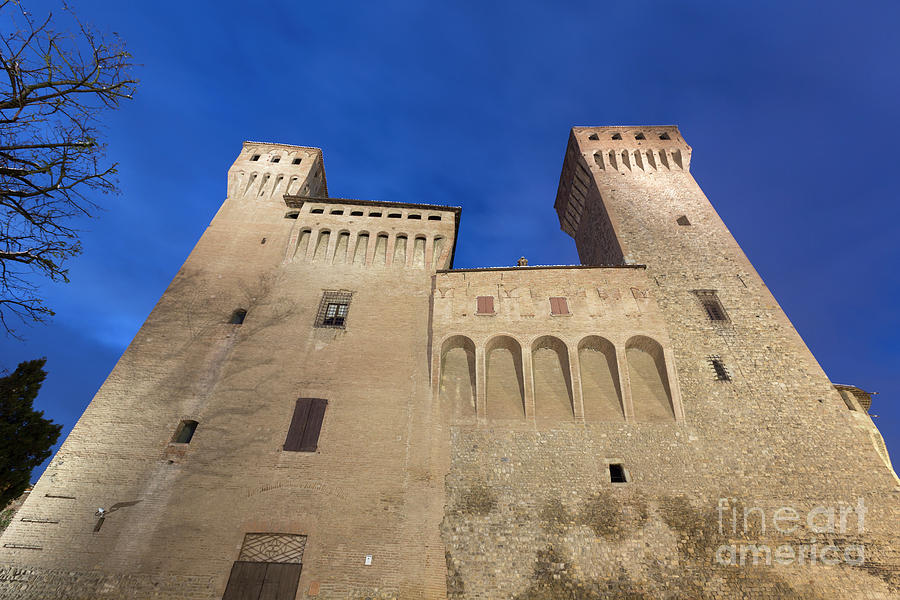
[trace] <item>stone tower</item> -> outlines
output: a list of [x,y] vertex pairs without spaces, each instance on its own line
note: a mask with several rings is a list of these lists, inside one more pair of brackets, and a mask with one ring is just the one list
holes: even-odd
[[859,388],[830,382],[689,173],[691,150],[676,127],[596,127],[572,129],[555,205],[563,230],[575,239],[582,265],[564,267],[528,266],[452,269],[460,208],[328,198],[320,150],[248,141],[229,171],[226,201],[1,539],[0,594],[5,598],[521,598],[894,598],[900,591],[900,485],[868,411],[871,397]]

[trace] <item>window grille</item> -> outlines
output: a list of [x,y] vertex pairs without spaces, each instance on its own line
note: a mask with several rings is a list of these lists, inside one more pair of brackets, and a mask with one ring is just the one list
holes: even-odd
[[323,295],[317,315],[316,322],[316,327],[333,328],[345,328],[352,292],[342,291],[326,291]]
[[725,322],[729,320],[724,308],[718,298],[715,290],[694,290],[695,295],[697,296],[707,315],[711,321]]

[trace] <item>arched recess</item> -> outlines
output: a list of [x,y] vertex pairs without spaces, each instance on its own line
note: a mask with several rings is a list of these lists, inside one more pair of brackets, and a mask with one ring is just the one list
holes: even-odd
[[487,418],[496,419],[521,419],[525,418],[524,393],[524,380],[522,364],[522,352],[520,344],[514,339],[508,336],[497,336],[488,341],[485,348],[486,370],[486,387],[485,410]]
[[476,385],[475,346],[472,340],[465,336],[457,335],[447,339],[442,345],[441,352],[440,395],[442,406],[456,417],[474,417],[476,413]]
[[408,237],[404,234],[400,234],[396,235],[394,251],[392,266],[404,267],[407,259],[407,243]]
[[653,339],[643,336],[634,336],[626,344],[626,354],[635,420],[644,422],[663,421],[674,421],[675,419],[670,388],[667,375],[663,350],[660,344]]
[[444,237],[435,237],[433,244],[433,257],[432,262],[433,268],[437,270],[445,268],[439,261],[443,253],[444,247]]
[[579,342],[578,351],[583,400],[584,415],[585,421],[624,421],[624,412],[615,349],[612,343],[599,336],[587,336]]
[[413,261],[412,266],[415,268],[424,268],[425,264],[425,237],[419,236],[414,238],[413,257]]
[[572,419],[574,415],[571,375],[567,346],[558,338],[551,336],[542,336],[532,343],[532,361],[534,384],[534,409],[536,418]]
[[339,233],[333,261],[334,264],[344,264],[347,259],[347,255],[350,233],[346,230]]
[[326,260],[326,255],[330,240],[330,230],[323,230],[319,233],[314,254],[313,260],[318,261],[322,261]]
[[306,257],[307,252],[311,235],[311,229],[304,229],[300,234],[296,250],[295,252],[295,256],[302,258]]
[[379,266],[384,266],[386,263],[386,254],[389,237],[387,233],[382,232],[377,235],[376,239],[376,243],[373,261],[373,264]]
[[357,240],[353,258],[353,264],[363,266],[365,265],[368,248],[369,235],[368,232],[360,232],[357,237]]

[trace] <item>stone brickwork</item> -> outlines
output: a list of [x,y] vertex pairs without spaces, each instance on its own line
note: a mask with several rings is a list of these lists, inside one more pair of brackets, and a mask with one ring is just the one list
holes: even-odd
[[[562,228],[575,239],[582,266],[452,269],[460,208],[328,198],[322,154],[318,149],[248,141],[228,173],[228,196],[199,242],[0,540],[0,597],[18,600],[56,598],[222,598],[234,561],[303,564],[298,587],[285,598],[895,598],[900,592],[900,487],[857,387],[834,388],[690,175],[691,150],[676,128],[574,128],[569,139],[556,205]],[[328,400],[314,453],[283,450],[298,397]],[[328,301],[348,301],[345,321],[321,326]],[[820,515],[783,534],[773,516]],[[818,530],[830,507],[847,524],[837,531]],[[199,423],[189,443],[173,441],[186,420]],[[752,564],[725,565],[731,548]],[[777,553],[771,565],[751,563],[767,550]]]

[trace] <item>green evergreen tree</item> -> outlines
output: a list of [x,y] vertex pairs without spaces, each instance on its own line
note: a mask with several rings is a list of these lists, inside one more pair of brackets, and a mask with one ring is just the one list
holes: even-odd
[[52,446],[58,441],[62,426],[42,417],[44,411],[34,411],[33,403],[46,376],[44,369],[46,358],[21,362],[13,373],[0,378],[0,507],[4,507],[24,492],[29,484],[32,470],[50,456]]

